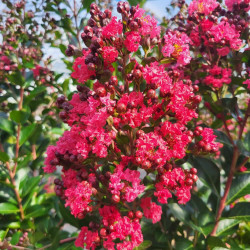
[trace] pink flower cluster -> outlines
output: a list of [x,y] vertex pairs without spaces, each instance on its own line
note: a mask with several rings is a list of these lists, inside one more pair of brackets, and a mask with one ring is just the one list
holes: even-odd
[[229,84],[231,81],[231,69],[222,68],[215,65],[213,68],[209,69],[209,75],[205,77],[204,82],[207,85],[213,86],[215,88],[220,88],[224,85],[222,84]]
[[220,4],[215,0],[193,0],[190,4],[188,8],[189,15],[191,15],[195,12],[204,13],[202,14],[208,15]]
[[[119,2],[117,9],[122,16],[122,21],[112,16],[109,10],[101,12],[96,4],[91,4],[91,17],[81,36],[87,48],[82,51],[82,56],[75,58],[72,76],[81,84],[68,102],[64,96],[59,97],[56,104],[61,110],[59,117],[71,127],[57,142],[55,146],[48,146],[44,171],[50,173],[55,171],[57,166],[62,166],[62,178],[55,180],[55,192],[62,199],[75,217],[81,220],[88,214],[92,219],[88,226],[82,227],[75,245],[89,250],[101,246],[108,249],[124,249],[131,250],[143,242],[140,220],[144,217],[150,219],[155,223],[161,220],[162,204],[166,204],[173,195],[177,197],[179,204],[185,204],[191,199],[190,190],[198,179],[196,169],[184,170],[176,161],[184,158],[190,150],[197,154],[215,153],[218,148],[212,130],[195,127],[191,120],[199,116],[196,111],[202,97],[196,94],[198,87],[193,84],[185,70],[191,59],[189,48],[190,40],[184,33],[169,31],[165,34],[164,39],[160,39],[160,28],[154,18],[145,14],[139,7],[131,7],[125,2]],[[147,58],[143,64],[132,54],[142,47],[147,54],[158,44],[162,49],[163,56]],[[147,179],[152,179],[151,196],[146,191]],[[215,69],[211,69],[211,75],[216,76]],[[201,141],[197,145],[197,138]]]
[[180,64],[185,65],[189,63],[191,59],[189,47],[190,40],[186,34],[185,33],[175,32],[168,32],[164,37],[165,44],[162,49],[163,56],[166,57],[172,57],[177,60],[177,63]]

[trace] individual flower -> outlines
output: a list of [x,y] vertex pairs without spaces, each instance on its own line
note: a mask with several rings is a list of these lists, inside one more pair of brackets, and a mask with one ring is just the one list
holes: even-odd
[[85,65],[85,60],[86,56],[91,52],[89,51],[86,51],[82,57],[77,57],[73,65],[73,68],[74,72],[70,75],[75,79],[77,79],[79,83],[84,83],[88,80],[91,79],[92,76],[95,76],[95,71],[93,70],[89,70],[86,64]]
[[102,54],[103,52],[104,65],[106,65],[106,66],[113,63],[114,62],[115,62],[118,56],[118,52],[114,47],[110,46],[105,46],[101,49],[103,50]]
[[125,42],[124,40],[124,44],[129,51],[132,52],[136,52],[138,50],[140,43],[141,38],[140,33],[135,31],[133,31],[125,33],[126,37]]
[[88,212],[92,210],[90,203],[91,202],[92,188],[90,184],[86,181],[81,181],[83,182],[79,182],[76,186],[73,186],[65,190],[66,201],[65,206],[69,206],[72,214],[76,217],[81,213],[86,212]]
[[218,24],[213,26],[210,30],[211,35],[213,35],[214,39],[214,40],[216,43],[220,43],[223,39],[227,42],[229,43],[231,49],[237,50],[241,47],[242,43],[242,41],[243,40],[239,39],[240,35],[239,31],[236,30],[234,25],[230,25],[228,22],[222,21]]
[[180,33],[168,32],[164,37],[164,43],[165,43],[162,49],[162,53],[164,57],[171,57],[177,60],[177,63],[180,64],[185,65],[189,63],[191,59],[189,48],[190,39],[188,37],[185,33]]
[[189,15],[191,15],[195,12],[198,12],[207,15],[208,15],[220,4],[215,0],[193,0],[190,4],[188,8]]
[[140,205],[143,211],[144,216],[149,219],[152,219],[153,224],[161,220],[162,210],[161,206],[158,205],[154,202],[152,202],[150,197],[144,197],[146,198],[142,198],[141,201]]
[[119,21],[117,21],[117,17],[112,17],[111,21],[107,25],[103,27],[102,32],[103,37],[106,38],[110,38],[114,37],[118,34],[121,34],[122,32],[123,26],[121,22]]
[[206,85],[210,85],[214,87],[215,88],[220,88],[224,85],[222,84],[229,84],[231,81],[231,69],[224,69],[216,65],[213,68],[209,69],[209,75],[205,77],[204,82]]
[[89,228],[85,226],[81,228],[81,231],[78,236],[75,242],[75,246],[78,247],[80,247],[86,249],[95,249],[99,242],[97,242],[101,240],[100,239],[98,235],[98,232],[93,232],[87,229]]

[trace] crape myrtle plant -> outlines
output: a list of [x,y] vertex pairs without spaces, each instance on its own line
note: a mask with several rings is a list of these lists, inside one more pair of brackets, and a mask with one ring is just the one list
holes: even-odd
[[[184,1],[179,1],[180,12],[171,20],[166,21],[160,27],[155,19],[138,6],[131,6],[126,2],[119,2],[116,9],[121,15],[121,19],[113,15],[109,9],[102,12],[95,3],[90,6],[90,18],[81,36],[86,47],[82,49],[69,46],[65,53],[75,58],[72,77],[80,83],[70,101],[61,95],[57,100],[57,105],[61,110],[59,117],[70,127],[57,142],[55,146],[48,146],[44,172],[51,173],[61,166],[61,178],[54,181],[56,195],[64,200],[71,213],[83,225],[75,242],[75,246],[87,249],[144,249],[151,246],[158,249],[198,249],[236,246],[240,249],[239,243],[244,247],[249,243],[235,231],[241,223],[248,231],[249,209],[249,204],[245,202],[229,205],[249,193],[249,176],[246,172],[238,173],[242,166],[246,168],[249,155],[247,151],[249,134],[246,134],[249,111],[247,92],[249,81],[247,33],[248,18],[246,11],[250,4],[246,1],[234,3],[227,1],[225,9],[220,2],[195,0],[188,7]],[[234,235],[229,241],[227,237],[228,229],[233,229]],[[201,104],[202,95],[206,102]],[[190,200],[192,191],[194,199]]]

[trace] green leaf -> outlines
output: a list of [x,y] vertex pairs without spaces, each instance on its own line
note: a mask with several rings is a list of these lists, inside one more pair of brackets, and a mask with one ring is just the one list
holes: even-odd
[[216,141],[220,142],[229,146],[233,146],[232,145],[227,135],[223,132],[218,130],[214,130],[214,134],[217,136]]
[[0,161],[5,162],[9,161],[9,157],[7,153],[0,151]]
[[8,228],[5,230],[1,230],[0,233],[0,242],[4,240],[7,234],[9,229]]
[[121,145],[128,145],[129,141],[129,140],[128,136],[118,134],[116,138],[117,143]]
[[244,174],[242,175],[236,176],[232,183],[227,199],[226,203],[227,205],[244,196],[250,193],[250,174]]
[[250,203],[248,202],[239,202],[233,207],[228,216],[230,218],[238,219],[244,221],[250,221]]
[[207,243],[209,246],[211,250],[215,248],[216,247],[222,247],[227,248],[225,244],[220,238],[212,236],[209,236],[207,239]]
[[203,229],[197,226],[191,221],[190,214],[179,205],[175,203],[170,203],[172,204],[168,204],[168,207],[174,216],[179,220],[183,222],[195,230],[196,230],[204,234]]
[[92,2],[93,4],[94,0],[86,0],[84,1],[83,2],[83,6],[86,10],[87,9],[88,12],[90,10],[90,6]]
[[46,86],[38,86],[40,87],[36,87],[33,91],[32,90],[26,98],[25,97],[24,103],[27,104],[39,94],[44,93],[42,92],[46,91]]
[[134,69],[135,63],[136,62],[131,62],[127,65],[126,65],[125,69],[125,73],[128,74]]
[[14,110],[10,112],[10,119],[15,122],[18,123],[22,123],[26,122],[30,115],[30,111],[27,107],[25,110],[25,108],[21,110]]
[[25,197],[28,194],[32,194],[34,190],[33,189],[39,184],[41,177],[39,176],[35,176],[37,177],[25,178],[20,184],[20,188],[22,192],[21,193],[21,197]]
[[26,68],[27,68],[31,69],[35,67],[33,62],[31,62],[25,61],[27,62],[23,62],[23,66]]
[[36,127],[36,124],[32,124],[26,127],[23,127],[20,134],[20,140],[19,142],[20,146],[28,140],[29,138],[33,133]]
[[0,214],[10,214],[19,212],[19,209],[14,205],[10,203],[0,203]]
[[67,48],[64,44],[60,44],[59,47],[59,48],[64,55]]
[[217,236],[219,236],[223,234],[228,230],[235,226],[236,225],[240,223],[240,220],[234,219],[224,219],[220,220],[216,233]]
[[152,244],[152,242],[148,240],[146,240],[142,242],[139,246],[134,248],[134,250],[141,250],[148,249]]
[[13,133],[13,123],[10,121],[4,118],[0,117],[0,129],[5,131],[11,134]]
[[35,205],[28,207],[25,212],[25,218],[34,218],[42,216],[48,214],[49,208],[46,208],[40,205]]
[[12,237],[10,242],[12,245],[16,245],[19,241],[20,237],[21,237],[22,233],[23,232],[19,231],[15,233],[14,233]]
[[191,164],[198,170],[198,176],[203,178],[211,188],[212,190],[219,199],[220,197],[220,173],[219,169],[214,162],[206,158],[202,158],[198,157],[197,158],[193,158],[193,160],[191,160]]
[[59,210],[61,214],[63,219],[68,223],[78,228],[79,228],[79,221],[76,219],[74,217],[66,207],[65,209],[65,206],[61,203],[59,203]]
[[236,113],[237,97],[232,97],[234,98],[222,98],[221,100],[224,108],[228,110],[233,113]]
[[20,71],[17,71],[12,74],[7,76],[8,80],[13,84],[22,86],[25,82],[24,79],[24,78],[21,73]]
[[185,238],[181,237],[176,237],[176,245],[175,249],[179,249],[184,250],[193,249],[192,246],[192,242]]
[[243,144],[246,150],[250,151],[250,130],[246,135],[244,139],[244,140]]

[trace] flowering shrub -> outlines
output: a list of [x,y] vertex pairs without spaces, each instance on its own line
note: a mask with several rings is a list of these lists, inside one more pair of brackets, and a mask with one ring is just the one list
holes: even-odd
[[[195,125],[195,121],[198,117],[198,107],[203,97],[197,94],[199,88],[192,75],[205,68],[207,74],[201,82],[210,87],[216,92],[222,87],[231,83],[232,69],[217,65],[221,57],[225,57],[231,51],[239,50],[244,44],[239,35],[245,28],[245,22],[239,27],[227,21],[226,17],[218,21],[213,13],[221,8],[217,1],[193,1],[188,8],[188,24],[191,31],[167,30],[165,35],[161,36],[161,30],[155,18],[145,14],[144,10],[137,6],[130,7],[127,2],[118,2],[117,9],[123,19],[112,17],[111,11],[106,9],[103,13],[96,4],[91,4],[90,11],[91,17],[81,36],[87,48],[82,50],[82,54],[74,61],[72,77],[81,84],[68,102],[64,96],[57,98],[57,106],[62,109],[60,118],[71,127],[58,141],[56,145],[48,147],[44,171],[50,173],[55,171],[57,166],[62,166],[62,180],[55,180],[55,191],[76,218],[83,220],[87,216],[90,221],[88,226],[83,226],[75,244],[79,247],[93,249],[102,246],[107,249],[133,249],[143,243],[141,224],[143,218],[151,219],[153,224],[161,221],[163,204],[173,203],[186,204],[191,198],[191,190],[198,180],[196,167],[185,168],[181,166],[190,155],[201,156],[216,154],[223,145],[216,141],[216,136],[211,128]],[[215,65],[212,56],[204,51],[202,56],[211,63],[198,64],[202,67],[195,72],[189,71],[192,67],[192,57],[203,45],[208,50],[218,51],[219,57]],[[245,2],[240,8],[248,8]],[[70,54],[70,46],[67,54]]]
[[[48,1],[20,1],[2,0],[9,9],[0,16],[2,39],[0,47],[0,138],[0,249],[147,249],[250,249],[249,233],[250,206],[249,143],[249,59],[248,0],[218,1],[193,0],[189,5],[183,0],[173,0],[170,6],[179,10],[170,13],[171,19],[163,18],[162,23],[138,6],[130,7],[127,2],[119,2],[117,6],[118,16],[112,16],[110,1],[98,1],[90,6],[91,1],[52,0]],[[52,68],[50,59],[44,61],[44,51],[48,46],[60,48],[63,63],[71,72],[71,76],[61,72],[62,66]],[[86,12],[90,12],[90,20],[85,20]],[[47,152],[44,164],[43,152],[47,147]],[[66,47],[65,37],[70,44]],[[101,11],[103,5],[108,9]],[[60,129],[61,125],[67,130]]]

